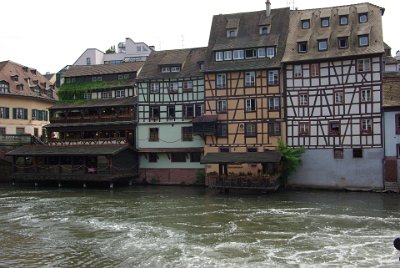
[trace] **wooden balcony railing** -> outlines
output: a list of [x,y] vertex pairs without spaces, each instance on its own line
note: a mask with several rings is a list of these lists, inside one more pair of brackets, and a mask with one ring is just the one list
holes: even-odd
[[64,139],[66,140],[58,139],[50,139],[47,144],[53,146],[77,145],[89,145],[110,144],[125,144],[131,142],[131,143],[134,141],[129,141],[128,138],[122,137],[113,137],[111,138],[91,138],[83,139],[85,138],[75,139]]
[[98,115],[91,116],[77,116],[61,118],[52,118],[50,119],[51,123],[64,123],[85,122],[104,122],[125,121],[130,121],[135,120],[135,116],[132,114],[121,114],[117,116],[115,115],[105,115],[97,116]]

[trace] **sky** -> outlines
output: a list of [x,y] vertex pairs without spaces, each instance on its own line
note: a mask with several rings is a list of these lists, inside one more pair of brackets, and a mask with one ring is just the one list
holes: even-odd
[[[143,42],[149,45],[154,45],[157,50],[175,49],[207,46],[210,29],[213,15],[243,12],[256,11],[265,9],[265,0],[149,0],[120,0],[116,1],[94,0],[7,0],[1,2],[1,18],[3,23],[0,29],[0,62],[8,60],[36,69],[43,74],[47,72],[57,72],[65,66],[74,63],[87,48],[96,48],[104,52],[112,46],[124,41],[127,36],[136,42]],[[384,8],[383,25],[384,40],[392,49],[392,56],[400,49],[400,0],[370,0],[369,2]],[[270,0],[273,8],[287,7],[305,9],[353,4],[365,2],[369,0],[337,0],[333,1],[321,0]]]

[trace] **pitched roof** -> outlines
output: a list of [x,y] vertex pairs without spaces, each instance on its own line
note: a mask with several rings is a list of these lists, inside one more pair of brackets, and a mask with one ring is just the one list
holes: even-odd
[[138,72],[141,67],[143,66],[144,62],[128,62],[130,63],[112,64],[88,65],[73,65],[68,68],[68,70],[63,73],[63,77],[71,77],[88,76],[101,75],[110,74],[127,73]]
[[65,103],[61,102],[57,103],[48,109],[51,109],[49,110],[66,109],[80,108],[91,107],[103,107],[124,106],[133,106],[135,105],[137,101],[137,97],[127,97],[123,98],[101,99],[85,100],[87,101],[77,102]]
[[216,163],[222,164],[235,163],[239,164],[244,163],[276,163],[280,162],[282,156],[280,152],[274,151],[268,151],[266,152],[237,152],[233,153],[231,152],[209,153],[201,159],[200,163],[205,164],[218,164]]
[[114,155],[122,151],[130,148],[129,145],[123,144],[125,145],[87,145],[65,146],[58,146],[36,145],[24,145],[5,154],[8,156],[33,156],[40,155],[45,156],[68,155],[70,156],[75,155]]
[[[267,17],[265,10],[253,12],[215,15],[213,19],[209,39],[206,64],[205,65],[205,71],[217,71],[240,70],[269,68],[272,67],[276,68],[280,67],[281,60],[283,56],[288,31],[289,17],[289,8],[271,9],[271,15]],[[272,46],[276,47],[276,55],[272,59],[266,58],[261,58],[226,61],[215,61],[215,51],[265,47]],[[232,38],[227,37],[227,27],[231,27],[232,25],[236,25],[237,33],[236,37]],[[260,34],[260,27],[270,25],[270,30],[269,34]]]
[[[303,61],[352,56],[373,54],[384,53],[384,44],[382,34],[382,18],[383,8],[367,3],[361,3],[352,5],[304,10],[294,10],[290,11],[290,18],[289,33],[283,62]],[[369,45],[364,47],[358,47],[358,35],[369,35]],[[328,39],[328,51],[318,51],[318,39]],[[348,49],[342,49],[338,47],[338,37],[348,37]],[[308,51],[305,53],[298,53],[298,42],[303,42],[308,41]],[[358,14],[368,12],[368,21],[365,23],[358,23]],[[339,20],[341,15],[348,15],[348,25],[339,25]],[[329,17],[329,27],[322,28],[320,20],[325,17]],[[302,20],[310,18],[310,29],[302,29]]]
[[400,73],[384,73],[383,84],[383,102],[382,104],[383,108],[398,107],[400,107]]
[[[9,85],[9,93],[0,93],[0,95],[11,95],[18,96],[31,97],[44,100],[53,102],[57,100],[56,90],[51,88],[53,85],[46,77],[41,74],[36,69],[27,67],[11,61],[0,62],[0,81],[3,81]],[[34,89],[38,89],[35,93]]]
[[[196,48],[182,49],[159,51],[154,51],[150,54],[145,63],[139,74],[138,73],[137,81],[148,79],[182,78],[187,77],[193,77],[202,76],[200,67],[200,63],[203,63],[205,59],[205,53],[207,48],[203,47],[204,48]],[[180,72],[161,73],[161,66],[180,66],[181,68]]]

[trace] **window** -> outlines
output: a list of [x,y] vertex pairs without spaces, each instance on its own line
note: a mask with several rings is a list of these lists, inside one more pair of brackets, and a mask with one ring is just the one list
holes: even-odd
[[325,18],[321,18],[321,27],[326,28],[324,27],[329,27],[329,18],[327,17]]
[[400,134],[400,114],[396,114],[395,117],[395,121],[396,127],[395,125],[396,129],[396,134]]
[[334,159],[343,159],[344,157],[344,155],[343,148],[335,148],[334,151]]
[[342,15],[340,16],[339,17],[339,24],[342,25],[347,25],[348,23],[348,15]]
[[299,105],[302,106],[308,106],[308,93],[306,92],[300,92],[299,95]]
[[83,96],[84,99],[88,99],[88,100],[92,99],[92,93],[84,93]]
[[158,106],[151,106],[150,109],[150,119],[153,120],[159,119],[160,115],[160,107]]
[[170,82],[168,85],[168,92],[171,93],[177,93],[178,91],[178,82]]
[[255,84],[255,72],[253,71],[251,72],[245,72],[245,86],[254,86]]
[[360,72],[366,72],[371,70],[371,63],[369,58],[364,58],[366,59],[358,59],[357,62],[357,71]]
[[255,58],[257,53],[257,50],[255,49],[246,49],[245,52],[245,58],[248,59]]
[[271,58],[275,57],[275,47],[267,47],[266,50],[266,56],[271,59]]
[[171,106],[173,105],[167,107],[167,115],[168,119],[175,119],[175,106]]
[[186,153],[178,153],[174,152],[176,153],[171,153],[171,162],[186,162]]
[[159,141],[159,129],[157,128],[150,128],[149,131],[149,141],[153,142],[155,141]]
[[281,126],[280,122],[271,122],[268,124],[269,134],[271,136],[280,136],[281,134]]
[[216,85],[217,88],[225,88],[226,86],[226,74],[217,74]]
[[246,106],[245,108],[247,112],[257,111],[256,110],[256,99],[246,99]]
[[267,35],[269,32],[269,27],[267,26],[261,26],[259,29],[259,34],[262,35]]
[[218,100],[217,103],[217,112],[220,113],[226,113],[227,111],[227,101],[225,100]]
[[258,152],[257,147],[248,147],[247,150],[247,152]]
[[276,86],[279,85],[279,71],[277,70],[272,70],[268,71],[268,85],[272,86]]
[[359,23],[364,23],[368,22],[368,14],[366,13],[361,13],[358,15],[359,21]]
[[93,76],[92,78],[92,82],[101,81],[102,81],[102,76]]
[[221,123],[217,124],[217,136],[220,137],[227,137],[228,133],[227,124],[225,123]]
[[0,135],[6,135],[6,128],[4,127],[0,127]]
[[161,72],[163,73],[167,73],[171,72],[171,71],[170,67],[161,67]]
[[25,128],[23,127],[16,127],[16,134],[18,135],[25,134]]
[[19,84],[18,83],[17,88],[19,91],[23,91],[24,89],[24,85],[23,84]]
[[172,66],[171,68],[171,72],[180,72],[181,70],[180,66]]
[[123,76],[124,78],[123,74],[119,74],[118,76],[118,80],[123,80]]
[[294,65],[294,77],[297,78],[301,78],[302,76],[302,65]]
[[232,60],[232,51],[224,51],[224,60]]
[[339,37],[338,40],[338,46],[341,50],[342,49],[348,48],[348,37]]
[[298,52],[300,53],[304,53],[308,51],[308,49],[307,42],[299,42],[298,45]]
[[220,147],[219,150],[219,152],[230,152],[229,148],[227,147]]
[[124,98],[125,96],[125,90],[123,89],[119,89],[121,90],[116,90],[115,95],[116,98]]
[[368,118],[370,119],[362,119],[361,122],[361,133],[364,134],[372,134],[372,119]]
[[258,58],[265,58],[266,56],[266,49],[264,48],[258,48],[257,50],[257,54]]
[[329,130],[328,128],[329,135],[335,136],[340,135],[340,122],[338,121],[330,121],[328,124],[328,126]]
[[111,99],[112,97],[112,92],[110,91],[105,91],[101,92],[101,98],[104,99]]
[[188,91],[192,91],[193,87],[193,82],[191,81],[184,81],[183,84],[183,90],[187,92]]
[[344,92],[342,91],[335,91],[334,94],[334,103],[337,104],[343,104],[344,102]]
[[159,83],[153,82],[155,83],[150,83],[150,93],[159,93],[160,89]]
[[13,119],[23,119],[27,120],[28,118],[28,110],[23,108],[13,108]]
[[310,65],[310,73],[311,77],[319,77],[320,73],[320,67],[319,63],[314,63]]
[[86,59],[86,65],[91,65],[91,59],[92,58],[88,57]]
[[358,43],[360,47],[368,46],[369,44],[369,36],[367,35],[362,35],[358,36]]
[[195,104],[195,115],[193,116],[198,117],[202,115],[203,115],[203,104]]
[[[400,144],[397,144],[397,158],[400,158]],[[0,133],[1,135],[1,130]],[[4,132],[4,134],[5,134],[5,133]]]
[[216,61],[223,61],[223,52],[222,51],[219,51],[215,52]]
[[246,123],[245,126],[245,136],[248,137],[255,137],[257,132],[256,131],[257,126],[256,123]]
[[268,100],[268,110],[271,111],[279,111],[280,107],[280,97],[269,97]]
[[229,38],[233,38],[237,36],[237,30],[235,29],[229,29],[227,32],[227,37]]
[[149,153],[148,155],[149,159],[148,157],[149,160],[148,161],[152,163],[153,163],[157,162],[158,158],[158,157],[157,153]]
[[299,122],[299,135],[302,136],[306,136],[310,135],[310,127],[309,122]]
[[182,127],[182,141],[193,141],[193,137],[192,133],[193,135],[192,127]]
[[370,102],[371,100],[371,89],[361,89],[360,92],[361,102]]
[[363,150],[360,148],[354,148],[353,151],[353,158],[362,158],[363,156]]
[[194,110],[193,105],[184,105],[183,108],[183,117],[186,119],[192,119],[194,116]]
[[8,83],[4,81],[0,81],[0,93],[8,93],[10,92],[9,87],[9,83]]
[[233,50],[233,59],[235,60],[244,59],[244,50]]
[[0,107],[0,118],[3,119],[9,119],[9,108],[7,107]]
[[310,27],[310,21],[308,18],[307,20],[303,20],[301,21],[302,29],[309,29]]
[[190,162],[200,162],[202,154],[199,152],[194,152],[190,153]]
[[320,51],[324,51],[328,50],[328,43],[327,39],[322,39],[324,40],[318,40],[318,50]]

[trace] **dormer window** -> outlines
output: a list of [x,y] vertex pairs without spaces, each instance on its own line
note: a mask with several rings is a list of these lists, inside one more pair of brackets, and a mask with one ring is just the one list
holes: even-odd
[[362,35],[358,36],[358,42],[360,47],[364,47],[369,45],[369,36],[367,35]]
[[321,18],[321,27],[324,28],[329,27],[329,18]]
[[19,80],[19,76],[17,75],[11,75],[11,79],[14,81],[18,81]]
[[348,48],[348,37],[339,37],[338,40],[338,44],[340,49],[343,49]]
[[180,66],[172,66],[171,68],[171,72],[180,72],[181,70]]
[[102,76],[93,76],[92,78],[92,82],[101,81],[102,81]]
[[321,39],[323,40],[318,40],[318,51],[324,51],[328,50],[328,43],[327,39]]
[[270,59],[274,57],[275,57],[275,47],[267,47],[266,50],[266,54],[267,58],[271,58]]
[[359,23],[364,23],[368,22],[368,14],[366,13],[362,13],[358,15],[359,19]]
[[232,60],[232,51],[224,51],[224,60]]
[[301,53],[306,53],[308,49],[307,44],[307,42],[299,42],[298,45],[298,52]]
[[24,85],[23,84],[19,84],[18,83],[17,88],[19,91],[23,91],[24,89]]
[[304,20],[301,21],[302,29],[309,29],[310,27],[310,20],[308,19]]
[[36,75],[36,70],[35,69],[31,69],[31,73],[35,75]]
[[261,35],[265,35],[269,34],[269,26],[261,26],[259,29],[259,34]]
[[216,52],[215,53],[215,57],[216,61],[223,61],[223,52],[222,51],[218,51]]
[[9,84],[5,81],[0,81],[0,93],[8,93],[10,92],[9,88]]
[[164,73],[176,72],[180,72],[181,71],[181,67],[179,66],[164,66],[162,67],[161,68],[161,72]]
[[227,37],[230,38],[235,38],[237,35],[237,29],[230,29],[228,30],[227,31]]
[[167,73],[171,72],[170,67],[162,67],[161,70],[162,73]]
[[340,25],[348,25],[348,15],[341,15],[339,18],[340,22],[339,20]]
[[245,51],[245,55],[246,59],[248,59],[255,58],[257,55],[257,50],[255,49],[246,49]]

